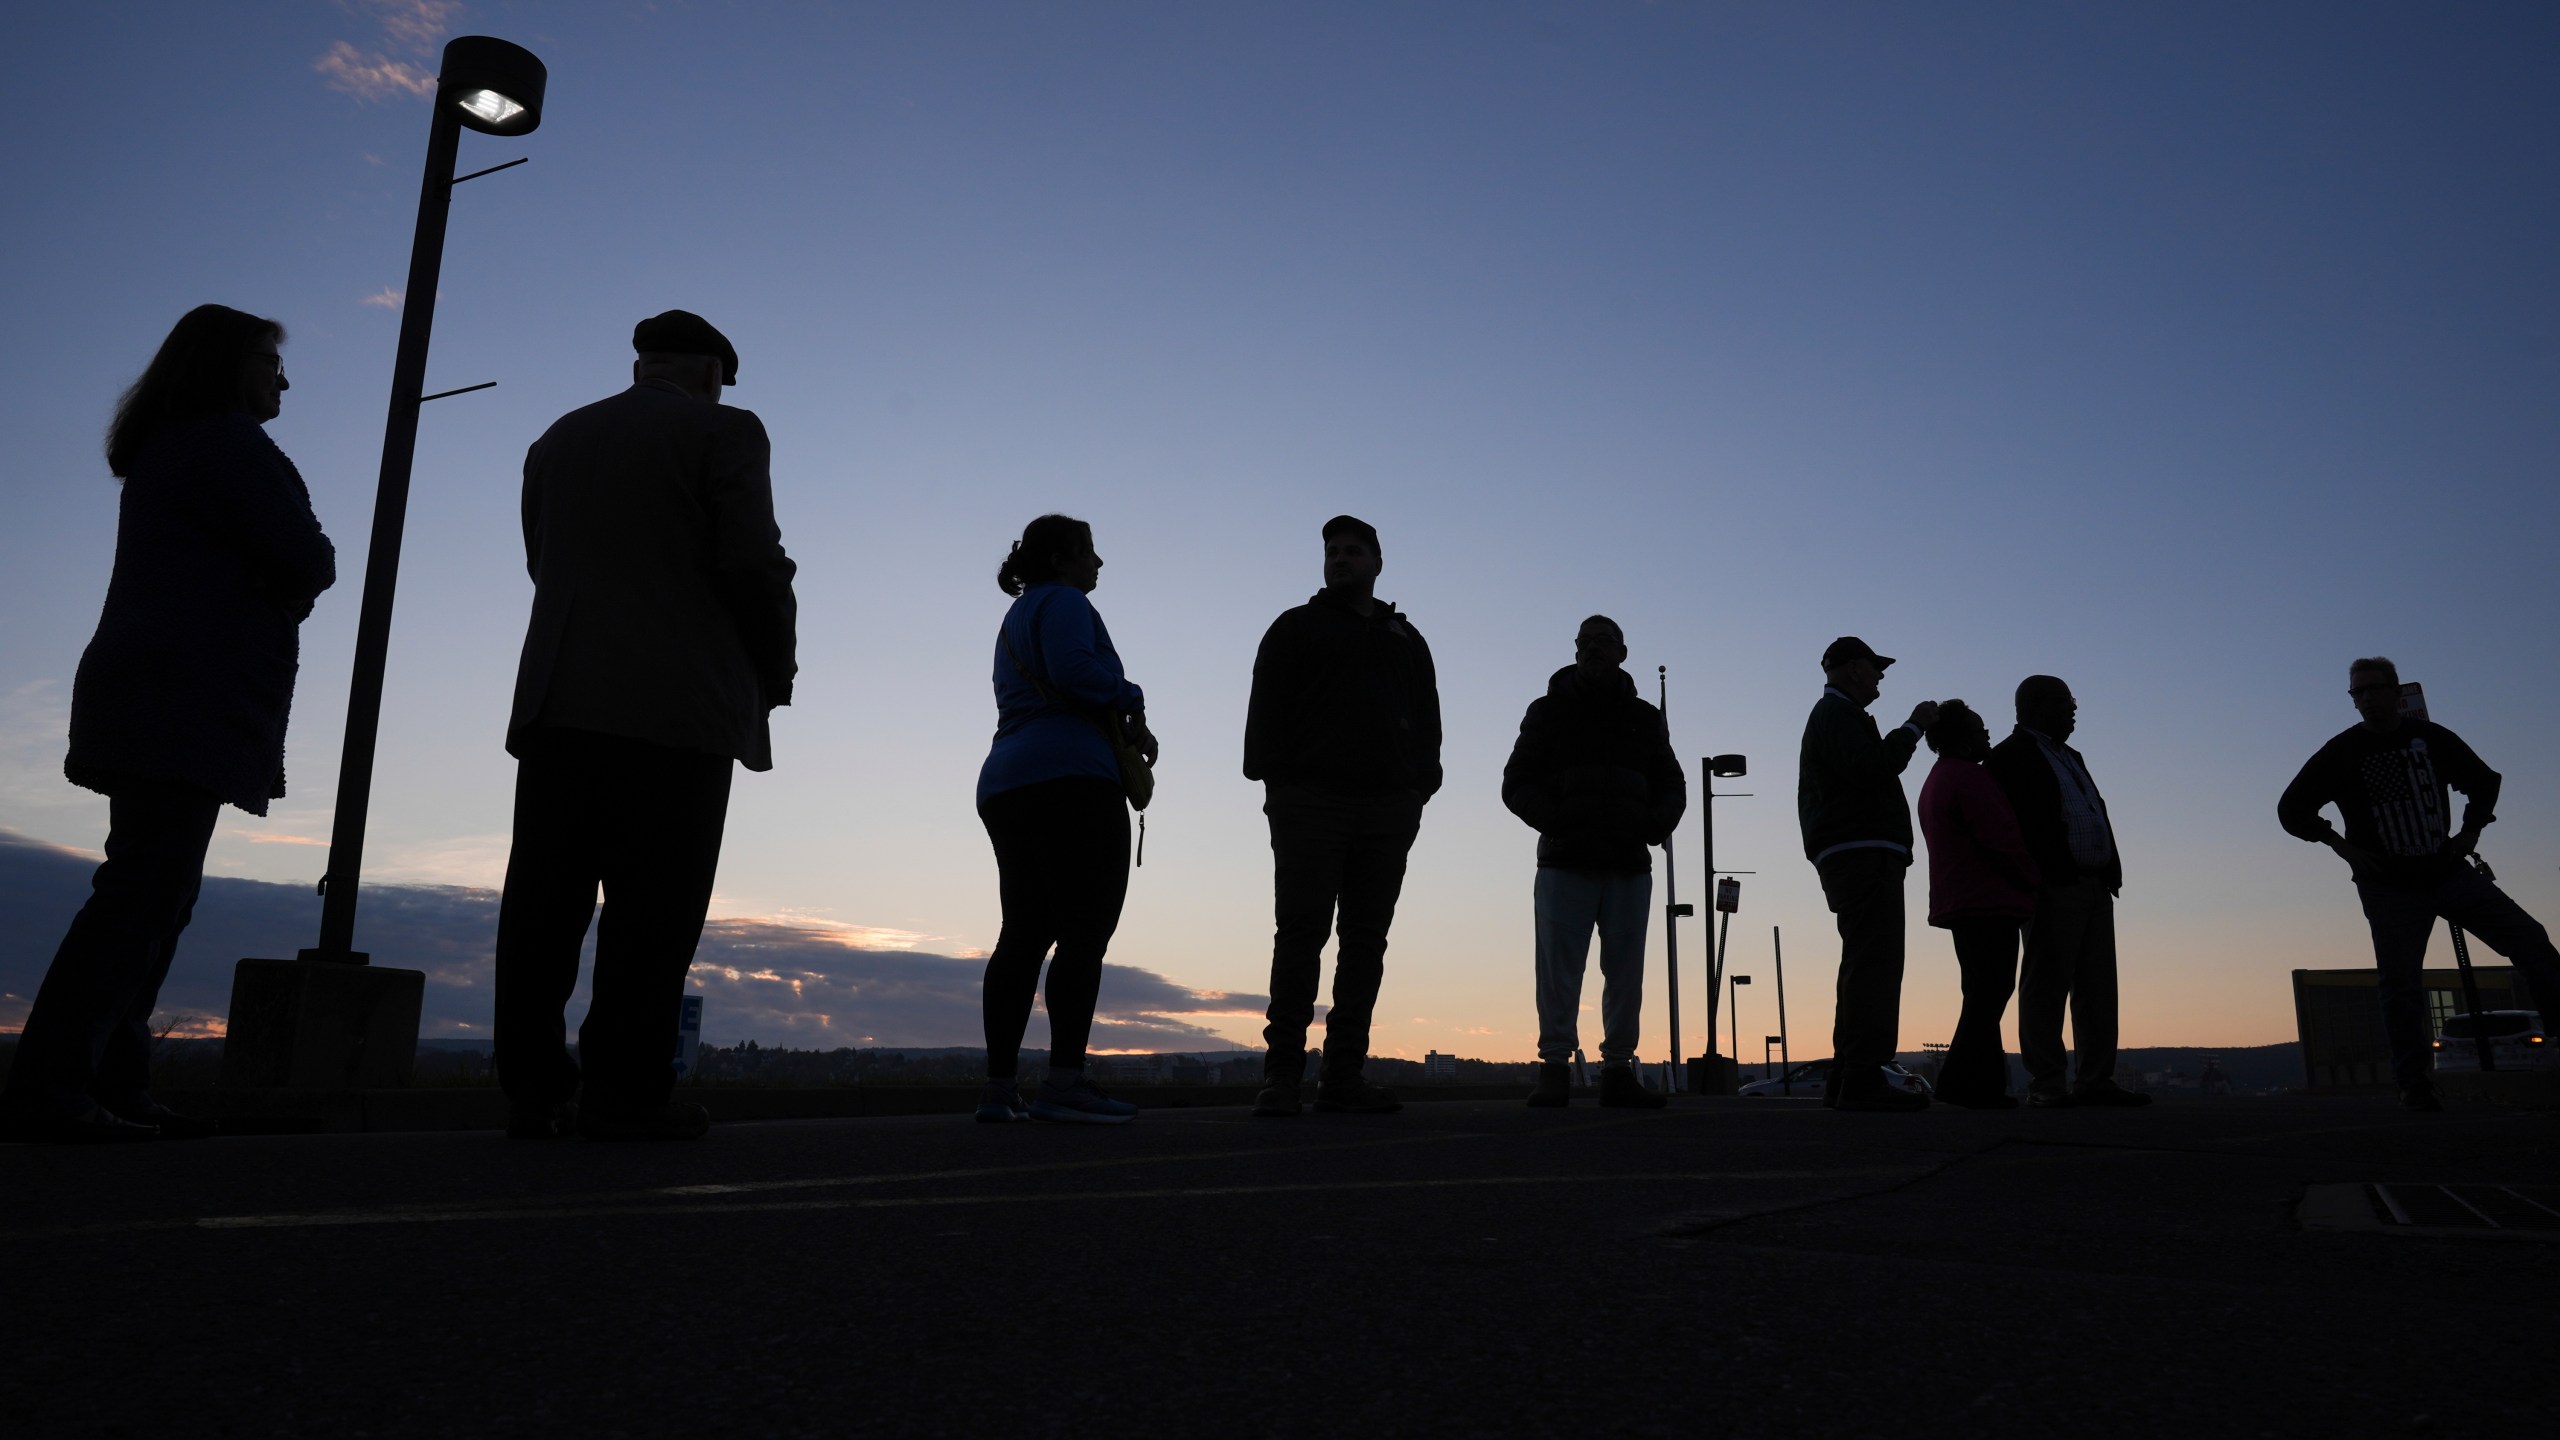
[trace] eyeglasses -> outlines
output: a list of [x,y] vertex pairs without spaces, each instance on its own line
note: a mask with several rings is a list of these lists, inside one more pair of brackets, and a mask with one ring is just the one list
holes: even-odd
[[2397,695],[2401,688],[2399,682],[2378,682],[2371,684],[2350,687],[2348,693],[2352,699],[2375,695]]
[[284,373],[284,368],[280,354],[273,352],[248,351],[243,353],[250,358],[265,360],[271,365],[276,376],[281,377]]

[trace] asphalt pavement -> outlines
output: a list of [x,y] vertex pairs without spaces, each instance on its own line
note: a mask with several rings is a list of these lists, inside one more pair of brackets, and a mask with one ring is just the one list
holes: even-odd
[[[1810,1102],[1686,1099],[1653,1113],[1471,1101],[1409,1106],[1401,1115],[1252,1120],[1239,1108],[1150,1111],[1128,1126],[984,1125],[948,1116],[723,1124],[699,1144],[511,1143],[490,1132],[276,1135],[106,1148],[0,1147],[0,1429],[12,1435],[1093,1435],[2302,1436],[2552,1433],[2559,1226],[2532,1218],[2560,1184],[2560,1118],[2488,1109],[2416,1116],[2380,1099],[2229,1099],[2116,1110],[1837,1115]],[[2507,1225],[2470,1224],[2444,1202],[2507,1207]]]

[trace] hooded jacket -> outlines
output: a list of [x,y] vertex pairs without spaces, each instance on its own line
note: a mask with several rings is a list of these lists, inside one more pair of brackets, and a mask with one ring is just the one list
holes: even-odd
[[1256,657],[1244,739],[1243,774],[1249,780],[1310,787],[1351,795],[1387,795],[1410,791],[1427,800],[1441,787],[1441,724],[1433,660],[1427,643],[1408,618],[1383,601],[1365,617],[1349,602],[1324,591],[1280,615],[1265,634]]
[[1503,776],[1502,799],[1512,812],[1539,832],[1539,867],[1628,873],[1650,873],[1650,847],[1664,843],[1686,811],[1686,777],[1671,747],[1664,718],[1654,706],[1640,698],[1632,678],[1617,668],[1595,683],[1576,666],[1568,665],[1551,676],[1547,693],[1529,705]]

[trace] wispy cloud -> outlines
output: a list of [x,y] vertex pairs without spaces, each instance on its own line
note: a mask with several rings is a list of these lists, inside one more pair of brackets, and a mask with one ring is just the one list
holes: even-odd
[[262,833],[234,826],[229,832],[252,844],[275,844],[327,848],[331,842],[324,838],[274,833]]
[[364,297],[361,302],[364,306],[396,310],[402,307],[405,297],[405,292],[398,288],[386,286],[380,290]]
[[400,98],[432,96],[437,85],[431,59],[463,8],[457,0],[339,0],[341,9],[371,21],[377,32],[370,46],[347,40],[336,41],[312,66],[331,88],[371,103]]
[[379,52],[362,51],[351,42],[336,41],[314,64],[314,71],[323,76],[329,87],[373,104],[402,96],[429,97],[435,92],[435,75],[424,67],[396,60]]
[[[796,918],[733,916],[708,922],[689,983],[706,1001],[705,1038],[807,1047],[974,1045],[981,1041],[980,960],[875,942],[923,944],[934,939],[899,930]],[[375,963],[422,970],[427,978],[422,1030],[429,1036],[482,1034],[489,1019],[498,892],[481,887],[367,883],[357,906],[358,941]],[[235,961],[244,956],[288,956],[316,934],[320,903],[308,887],[209,876],[154,1019],[185,1034],[220,1033]],[[0,829],[0,1031],[18,1026],[66,925],[82,901],[95,858]],[[1108,964],[1092,1043],[1099,1050],[1190,1050],[1223,1047],[1256,1028],[1266,1003],[1261,995],[1197,990],[1148,969]],[[1035,1013],[1028,1040],[1035,1049],[1047,1043],[1045,1020]],[[582,996],[569,1006],[572,1022],[584,1012]]]

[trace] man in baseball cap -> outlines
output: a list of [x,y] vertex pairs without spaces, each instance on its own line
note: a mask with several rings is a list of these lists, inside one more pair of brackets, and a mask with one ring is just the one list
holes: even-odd
[[1904,952],[1904,885],[1913,839],[1911,813],[1899,779],[1939,709],[1935,702],[1921,701],[1904,724],[1883,735],[1866,709],[1878,698],[1883,671],[1896,662],[1853,635],[1833,640],[1821,656],[1826,685],[1810,715],[1800,750],[1798,808],[1806,855],[1815,865],[1843,943],[1837,981],[1832,1068],[1826,1084],[1825,1104],[1846,1111],[1924,1110],[1928,1098],[1890,1085],[1882,1068],[1895,1058]]

